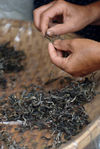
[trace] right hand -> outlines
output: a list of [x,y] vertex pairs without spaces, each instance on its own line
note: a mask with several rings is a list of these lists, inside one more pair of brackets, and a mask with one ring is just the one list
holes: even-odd
[[[54,1],[46,5],[40,7],[35,10],[34,11],[34,22],[35,26],[43,33],[44,36],[47,33],[49,36],[56,35],[64,34],[70,32],[70,33],[73,32],[80,30],[89,24],[90,24],[95,20],[95,16],[93,15],[91,10],[90,7],[86,6],[82,6],[69,3],[70,2],[66,2],[63,0],[56,0],[58,1]],[[53,23],[54,19],[55,20],[58,22],[57,24]]]
[[[91,73],[92,72],[97,71],[95,70],[100,70],[100,43],[92,40],[82,38],[80,39],[62,40],[57,40],[53,43],[55,44],[50,43],[48,48],[50,57],[52,62],[53,63],[60,68],[66,72],[67,72],[72,75],[76,77],[81,77]],[[63,53],[61,52],[65,52],[69,53],[69,56],[65,57],[63,57]]]

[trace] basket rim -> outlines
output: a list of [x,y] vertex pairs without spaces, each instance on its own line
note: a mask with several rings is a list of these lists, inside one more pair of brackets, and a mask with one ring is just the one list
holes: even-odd
[[72,139],[74,140],[69,141],[69,143],[64,145],[63,147],[62,145],[60,149],[75,149],[80,148],[78,149],[83,149],[92,141],[96,139],[96,137],[100,135],[100,116],[97,117],[84,129],[81,133],[77,135],[76,139]]

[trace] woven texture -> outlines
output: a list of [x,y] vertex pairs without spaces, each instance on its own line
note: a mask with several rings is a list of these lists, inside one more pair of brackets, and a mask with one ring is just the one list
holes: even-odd
[[[63,78],[67,75],[63,71],[59,69],[51,63],[49,57],[47,48],[48,40],[43,38],[41,34],[37,31],[31,23],[23,22],[19,21],[5,20],[0,20],[0,43],[4,43],[5,42],[10,41],[12,46],[13,45],[16,49],[17,50],[24,50],[27,56],[26,63],[25,71],[20,72],[16,74],[7,74],[6,77],[8,80],[10,76],[16,76],[17,80],[16,81],[16,87],[8,85],[8,87],[6,91],[0,91],[0,96],[7,95],[8,95],[15,92],[20,92],[23,88],[23,86],[27,86],[32,83],[43,86],[45,90],[60,88],[64,87],[67,83],[65,79]],[[48,145],[52,142],[44,141],[46,140],[41,140],[41,136],[44,135],[48,137],[50,136],[50,135],[47,130],[42,131],[34,130],[23,132],[18,133],[15,129],[19,126],[13,125],[11,126],[7,126],[3,129],[6,129],[7,131],[16,142],[20,142],[20,146],[24,146],[23,145],[28,147],[28,149],[44,149],[44,147],[47,143]],[[100,95],[98,95],[93,102],[88,104],[85,106],[88,113],[92,121],[95,117],[100,115]],[[57,78],[50,85],[44,86],[45,82]],[[72,34],[68,34],[68,35],[64,37],[68,39],[72,38],[75,38],[76,36]],[[0,142],[0,148],[2,143],[4,144],[4,142]],[[98,75],[97,78],[100,78],[100,75]],[[100,81],[100,79],[98,79],[98,84]],[[99,87],[98,91],[99,93],[100,89]],[[78,147],[82,149],[84,148]],[[84,146],[85,142],[83,145]]]

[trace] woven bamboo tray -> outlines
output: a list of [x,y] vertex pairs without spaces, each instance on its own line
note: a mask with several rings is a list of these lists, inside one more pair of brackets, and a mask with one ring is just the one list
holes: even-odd
[[[8,86],[7,90],[3,91],[4,90],[0,90],[0,96],[7,95],[7,96],[11,94],[11,93],[20,92],[23,88],[23,86],[27,86],[31,84],[32,83],[43,86],[46,90],[58,88],[61,88],[65,86],[67,82],[64,79],[64,77],[69,74],[67,74],[52,64],[49,58],[48,52],[47,48],[48,40],[43,37],[42,36],[35,28],[32,23],[21,21],[7,20],[4,19],[0,20],[0,43],[2,43],[10,41],[10,44],[14,46],[17,50],[24,50],[27,56],[25,70],[16,74],[7,74],[6,76],[8,79]],[[71,142],[69,142],[63,146],[61,146],[61,149],[83,149],[92,141],[98,136],[100,135],[100,95],[97,95],[93,101],[92,102],[85,105],[86,110],[91,118],[92,122],[86,129],[84,129],[82,133],[75,137],[73,139]],[[9,133],[11,133],[12,137],[16,142],[21,141],[22,137],[25,141],[20,144],[22,145],[26,145],[30,149],[43,149],[45,144],[47,144],[48,143],[40,139],[43,134],[49,135],[47,131],[46,130],[42,131],[36,131],[38,130],[32,131],[28,131],[24,133],[18,134],[20,133],[16,133],[15,128],[18,126],[10,126],[12,127],[7,126],[6,128]],[[16,86],[12,87],[9,82],[9,77],[11,76],[16,76],[17,80],[16,81]],[[100,80],[100,76],[98,72],[95,78],[98,82],[97,91],[100,91],[100,84],[99,86]],[[69,34],[64,37],[66,38],[74,38],[77,36],[72,34]],[[45,86],[45,83],[50,80],[52,80],[53,79],[57,79],[54,81],[49,85]],[[61,80],[63,80],[63,84],[59,84]]]

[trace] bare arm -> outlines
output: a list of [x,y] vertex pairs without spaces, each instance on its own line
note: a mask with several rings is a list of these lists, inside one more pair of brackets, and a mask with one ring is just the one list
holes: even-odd
[[93,3],[86,6],[88,10],[89,8],[90,10],[90,12],[92,16],[95,16],[95,19],[92,24],[95,25],[100,25],[100,1]]

